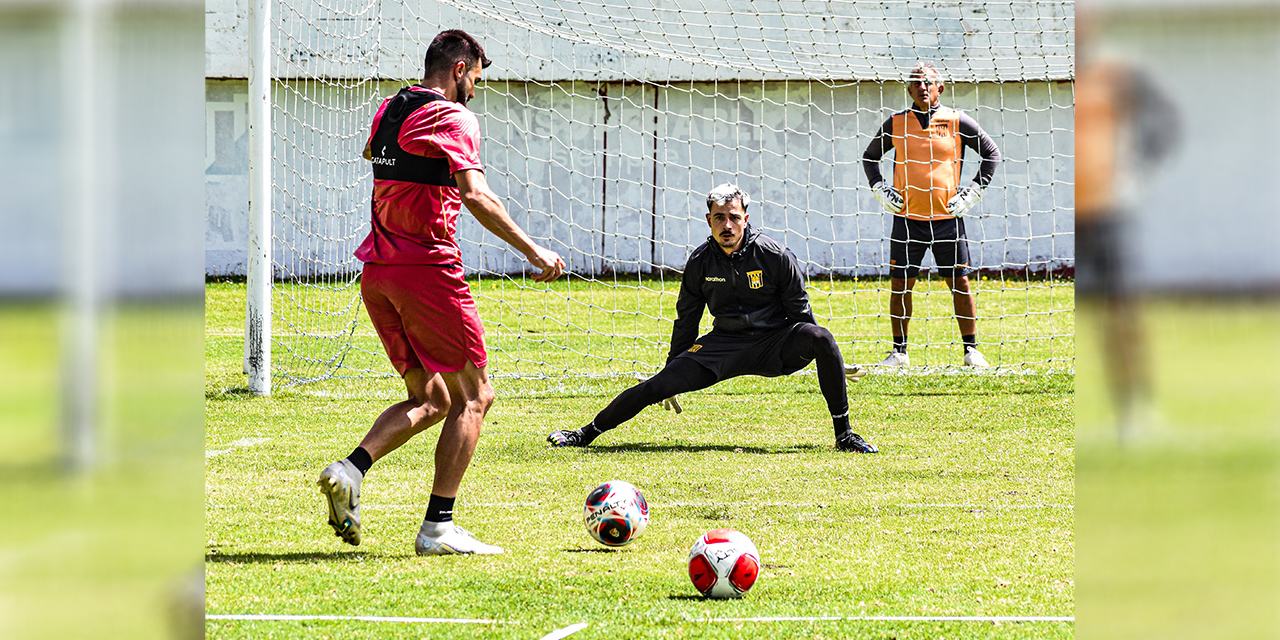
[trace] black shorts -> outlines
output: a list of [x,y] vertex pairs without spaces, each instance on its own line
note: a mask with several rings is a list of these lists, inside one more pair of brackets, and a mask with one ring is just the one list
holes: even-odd
[[945,278],[966,276],[976,271],[969,266],[970,259],[963,220],[956,218],[929,221],[908,219],[894,214],[890,242],[890,278],[904,279],[917,277],[926,250],[932,251],[939,275]]
[[793,373],[804,366],[788,369],[783,362],[787,344],[803,323],[796,323],[789,326],[755,335],[745,334],[735,334],[713,331],[699,338],[693,346],[676,357],[691,359],[715,373],[718,381],[745,375],[755,375],[767,377],[774,377]]
[[1077,221],[1075,229],[1076,245],[1076,292],[1083,297],[1105,297],[1119,295],[1126,290],[1126,272],[1121,244],[1123,228],[1118,216],[1108,212],[1094,216],[1088,221]]

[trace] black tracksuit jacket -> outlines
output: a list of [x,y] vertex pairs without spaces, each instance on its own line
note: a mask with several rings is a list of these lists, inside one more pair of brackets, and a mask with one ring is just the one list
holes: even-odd
[[762,333],[788,327],[797,322],[817,324],[810,305],[803,274],[795,257],[785,246],[749,225],[745,229],[743,246],[728,256],[712,237],[694,250],[686,262],[677,304],[668,362],[687,349],[698,339],[698,331],[704,308],[709,310],[714,319],[713,333],[754,337]]

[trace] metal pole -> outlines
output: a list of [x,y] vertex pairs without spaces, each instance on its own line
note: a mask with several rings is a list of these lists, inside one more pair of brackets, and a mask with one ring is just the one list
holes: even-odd
[[[98,463],[99,380],[100,350],[98,341],[102,283],[99,278],[99,199],[95,197],[95,162],[100,160],[99,131],[94,122],[95,111],[91,101],[72,101],[67,126],[68,189],[65,193],[65,223],[71,241],[68,246],[64,317],[63,354],[61,362],[62,396],[63,465],[73,473],[86,473]],[[89,88],[91,96],[98,76],[93,69],[98,52],[98,8],[95,2],[80,0],[72,4],[66,20],[64,47],[66,54],[64,71],[70,83]]]
[[272,271],[271,248],[272,240],[271,217],[271,60],[271,0],[249,0],[249,102],[248,106],[249,188],[249,240],[247,270],[246,368],[250,392],[256,395],[269,395],[271,391],[271,299]]

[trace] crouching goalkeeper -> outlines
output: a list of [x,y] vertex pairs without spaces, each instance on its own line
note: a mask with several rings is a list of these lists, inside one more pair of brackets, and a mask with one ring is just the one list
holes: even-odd
[[[575,430],[557,430],[547,437],[552,446],[586,447],[602,434],[635,417],[645,406],[673,401],[678,394],[707,388],[720,381],[747,374],[772,377],[794,373],[816,360],[819,385],[832,418],[838,449],[871,454],[879,450],[850,429],[846,376],[852,381],[865,372],[852,366],[847,371],[837,344],[830,331],[818,325],[811,309],[804,278],[794,255],[786,247],[749,225],[749,196],[734,184],[722,184],[707,195],[707,221],[713,234],[690,255],[684,270],[667,364],[659,373],[620,394],[586,426]],[[714,317],[713,331],[699,338],[697,332],[705,307]]]

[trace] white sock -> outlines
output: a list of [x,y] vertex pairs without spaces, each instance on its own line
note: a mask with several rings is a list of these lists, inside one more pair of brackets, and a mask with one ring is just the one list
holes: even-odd
[[427,537],[438,537],[444,533],[454,523],[451,521],[439,522],[424,521],[420,529],[420,533]]

